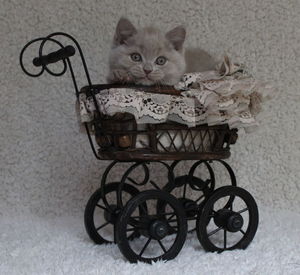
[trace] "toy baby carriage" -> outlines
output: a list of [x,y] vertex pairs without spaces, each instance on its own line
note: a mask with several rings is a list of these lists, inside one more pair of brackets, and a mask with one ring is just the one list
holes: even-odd
[[[238,130],[230,128],[227,124],[213,125],[202,124],[198,125],[187,125],[180,123],[175,119],[152,124],[151,116],[142,116],[144,120],[141,126],[137,121],[136,110],[132,112],[128,106],[136,100],[158,115],[164,114],[165,106],[170,106],[169,100],[176,102],[172,110],[182,111],[181,92],[173,87],[153,87],[110,85],[92,85],[83,53],[77,41],[70,35],[63,33],[54,33],[44,38],[37,38],[25,45],[20,55],[20,64],[25,73],[33,77],[39,76],[45,71],[54,76],[62,76],[69,68],[74,86],[82,118],[92,150],[98,160],[112,160],[102,175],[100,188],[92,195],[87,204],[84,217],[86,230],[91,239],[97,244],[116,243],[125,257],[131,262],[143,261],[148,263],[159,260],[170,260],[177,256],[185,242],[188,232],[196,231],[198,239],[205,250],[221,252],[225,250],[245,249],[253,239],[258,225],[258,210],[254,199],[247,191],[237,186],[234,172],[224,160],[230,156],[230,146],[236,142]],[[76,51],[72,45],[64,46],[56,37],[63,37],[72,41],[80,55],[88,85],[79,91],[70,58]],[[33,61],[34,66],[42,68],[38,73],[31,73],[24,66],[23,56],[26,49],[35,42],[40,42],[39,54]],[[219,163],[230,176],[231,185],[216,188],[216,178],[212,163]],[[59,46],[60,49],[47,55],[43,54],[44,45],[49,41]],[[110,104],[112,97],[128,104],[125,110],[116,110],[116,105]],[[63,67],[60,72],[53,72],[47,65],[56,62],[62,62]],[[176,176],[176,168],[184,163],[184,175]],[[119,172],[113,181],[109,183],[108,179],[113,170]],[[197,175],[196,170],[206,170],[206,176]],[[150,173],[152,167],[160,173]],[[119,169],[127,167],[122,175]],[[157,183],[158,179],[165,183],[161,185]],[[111,113],[103,107],[110,107]],[[160,176],[165,169],[165,177]],[[161,101],[166,100],[166,104],[162,105]],[[112,230],[105,230],[110,226]],[[156,102],[157,97],[161,98]]]

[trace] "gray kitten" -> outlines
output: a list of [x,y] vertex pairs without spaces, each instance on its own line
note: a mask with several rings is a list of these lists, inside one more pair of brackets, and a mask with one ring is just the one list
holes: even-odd
[[179,26],[164,34],[158,28],[150,27],[140,29],[136,29],[128,19],[121,18],[117,25],[109,60],[109,68],[108,83],[130,83],[146,85],[173,85],[177,83],[185,71],[186,66],[183,45],[186,34],[184,27]]

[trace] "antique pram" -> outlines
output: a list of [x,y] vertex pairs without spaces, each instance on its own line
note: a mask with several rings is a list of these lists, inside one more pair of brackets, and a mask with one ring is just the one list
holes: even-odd
[[[20,56],[20,65],[26,74],[33,77],[38,77],[45,71],[54,76],[62,76],[69,67],[77,99],[83,94],[93,100],[95,108],[93,121],[84,124],[92,150],[98,160],[112,160],[102,175],[100,188],[92,195],[87,204],[84,217],[87,233],[96,244],[117,243],[124,256],[131,262],[141,261],[150,263],[159,260],[170,260],[177,256],[184,244],[188,232],[195,231],[204,250],[221,252],[225,250],[245,249],[253,239],[258,225],[258,211],[254,198],[245,190],[236,186],[236,177],[230,166],[224,160],[230,157],[230,146],[237,141],[237,129],[229,129],[228,125],[219,125],[213,126],[203,125],[192,127],[176,123],[147,124],[143,129],[139,129],[132,115],[126,113],[109,116],[102,114],[95,96],[102,91],[114,87],[122,88],[122,85],[92,85],[83,53],[77,41],[70,35],[63,33],[53,33],[46,37],[34,39],[23,47]],[[80,55],[88,85],[79,91],[70,59],[75,53],[75,49],[72,45],[64,46],[56,37],[70,39]],[[37,73],[31,73],[24,66],[24,51],[35,42],[40,43],[38,57],[33,59],[33,65],[42,69]],[[229,175],[231,184],[216,189],[216,180],[212,163],[219,163]],[[149,93],[180,95],[180,92],[171,87],[150,87],[133,86],[131,87]],[[166,177],[162,179],[166,184],[161,186],[154,181],[155,175],[150,175],[150,168],[154,165],[166,170]],[[148,148],[136,148],[136,140],[139,135],[146,135],[149,140]],[[43,49],[47,41],[57,45],[60,49],[44,56]],[[59,72],[52,72],[47,64],[62,61],[63,69]],[[175,168],[182,162],[186,162],[184,175],[175,176]],[[118,179],[108,183],[108,176],[114,168],[117,172]],[[195,171],[200,167],[206,169],[206,176],[196,175]],[[142,180],[133,179],[137,171],[144,176]],[[126,171],[122,175],[117,166],[123,167],[127,163]],[[167,136],[169,141],[169,147],[160,139]],[[114,230],[103,233],[104,228],[110,225]],[[100,220],[95,214],[102,211]],[[181,143],[175,142],[175,137],[181,139]],[[113,201],[109,201],[110,195],[114,195]],[[197,223],[191,228],[190,222]]]

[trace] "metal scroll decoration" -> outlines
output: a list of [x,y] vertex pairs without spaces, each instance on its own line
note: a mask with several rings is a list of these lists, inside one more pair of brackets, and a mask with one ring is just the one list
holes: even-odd
[[[61,76],[65,74],[68,68],[70,72],[75,91],[75,94],[78,100],[79,94],[79,87],[76,80],[70,57],[75,55],[76,49],[79,53],[85,74],[87,81],[88,85],[95,103],[96,109],[99,113],[98,105],[96,101],[95,95],[93,91],[93,87],[86,63],[82,50],[79,44],[75,38],[70,35],[66,33],[60,32],[56,32],[47,36],[34,39],[29,42],[25,45],[21,51],[19,59],[21,68],[25,74],[31,77],[38,77],[42,75],[45,71],[49,74],[53,76],[57,77]],[[24,54],[27,49],[35,43],[40,43],[39,47],[38,56],[32,60],[32,65],[41,68],[38,73],[32,73],[25,67],[24,62]],[[54,52],[44,55],[44,47],[48,42],[52,42],[60,47],[60,49]],[[92,150],[96,158],[100,159],[96,151],[91,135],[88,125],[85,122],[84,124]],[[51,70],[48,65],[57,62],[62,62],[63,66],[62,70],[58,72]],[[72,42],[76,46],[69,45],[65,46],[56,38],[66,38]]]

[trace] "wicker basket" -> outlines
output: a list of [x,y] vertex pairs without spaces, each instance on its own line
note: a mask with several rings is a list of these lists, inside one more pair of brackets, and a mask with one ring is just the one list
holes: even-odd
[[[224,159],[230,157],[230,144],[235,144],[237,137],[237,129],[230,130],[227,125],[222,125],[212,126],[204,125],[193,127],[189,127],[185,125],[174,123],[150,124],[146,124],[143,129],[139,129],[133,115],[126,113],[118,113],[113,116],[97,115],[92,123],[95,130],[95,137],[96,141],[99,146],[98,154],[101,159],[132,160],[164,160],[199,159]],[[146,92],[173,94],[178,95],[178,91],[168,87],[159,88],[151,87],[135,87],[133,88],[146,90]],[[88,87],[84,87],[80,92],[89,96],[93,93],[95,94],[104,89],[114,87],[124,87],[128,88],[128,86],[105,85],[95,85],[92,92]],[[147,137],[149,143],[143,148],[137,148],[137,141],[140,136]]]

